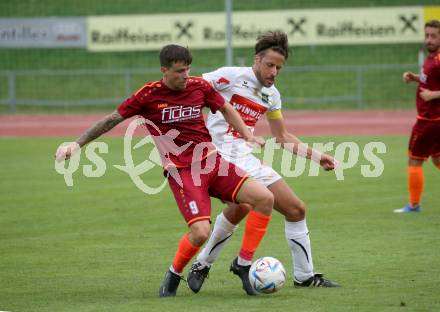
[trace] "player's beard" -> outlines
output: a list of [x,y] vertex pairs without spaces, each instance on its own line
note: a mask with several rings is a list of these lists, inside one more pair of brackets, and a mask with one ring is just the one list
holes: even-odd
[[181,81],[179,83],[179,88],[180,90],[184,90],[186,87],[187,81],[185,80]]
[[187,80],[186,79],[180,80],[182,79],[179,79],[175,81],[174,88],[175,90],[179,90],[180,91],[185,89],[187,84]]
[[255,72],[256,76],[258,80],[264,87],[269,88],[274,84],[275,80],[275,78],[267,78],[262,76],[261,72]]
[[440,46],[428,45],[426,45],[426,49],[429,51],[427,52],[434,53],[440,52]]
[[275,78],[267,78],[265,82],[266,82],[265,87],[269,87],[268,88],[272,86],[274,84],[275,80]]

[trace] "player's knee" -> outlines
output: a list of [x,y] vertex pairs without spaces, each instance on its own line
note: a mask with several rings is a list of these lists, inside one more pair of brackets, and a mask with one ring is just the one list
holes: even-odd
[[300,221],[304,219],[306,214],[306,206],[304,202],[298,199],[288,203],[283,203],[285,204],[281,207],[278,206],[277,209],[285,216],[286,220],[293,222],[295,222]]
[[432,161],[435,166],[439,169],[440,169],[440,157],[432,157]]
[[250,204],[244,203],[240,203],[237,208],[240,213],[241,214],[245,215],[249,213],[252,209],[253,208]]
[[423,166],[423,165],[425,161],[425,160],[410,158],[408,160],[408,166],[419,167]]
[[210,227],[208,222],[195,222],[197,223],[192,224],[190,228],[190,235],[192,243],[196,245],[197,246],[201,246],[202,244],[208,240],[210,233]]
[[227,208],[223,210],[223,214],[229,222],[235,225],[239,223],[240,223],[240,221],[244,219],[253,208],[253,206],[247,203],[241,203],[237,204],[229,204]]
[[260,194],[259,205],[257,206],[261,207],[259,212],[267,215],[271,214],[272,209],[274,204],[274,197],[272,193],[267,189],[265,188]]
[[296,203],[295,208],[295,210],[297,214],[297,217],[301,219],[304,219],[306,214],[306,206],[304,202],[300,200]]
[[208,240],[210,232],[200,231],[193,231],[192,234],[192,243],[197,246],[201,246],[202,245]]
[[202,244],[207,241],[210,235],[210,231],[200,231],[198,234],[198,238],[201,243]]

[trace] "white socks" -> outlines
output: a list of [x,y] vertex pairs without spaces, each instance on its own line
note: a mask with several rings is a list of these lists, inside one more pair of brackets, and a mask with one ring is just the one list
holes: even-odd
[[285,221],[285,233],[287,241],[292,253],[293,260],[294,274],[294,278],[299,281],[304,281],[313,276],[314,272],[313,262],[312,258],[311,247],[307,225],[305,219],[298,222],[291,222]]
[[218,257],[221,251],[230,239],[233,233],[239,226],[231,223],[227,220],[223,213],[222,213],[217,216],[214,227],[208,241],[205,246],[202,250],[197,257],[197,261],[204,265],[211,266],[215,261]]
[[[311,249],[311,245],[306,221],[305,219],[298,222],[291,222],[285,221],[285,233],[287,241],[292,253],[294,272],[294,278],[299,281],[304,281],[313,276],[314,274],[314,270]],[[211,266],[215,261],[226,244],[230,239],[233,233],[238,227],[227,220],[223,213],[222,213],[217,216],[210,238],[202,250],[197,257],[197,261],[204,265]],[[245,265],[249,263],[240,263],[240,257],[238,265]]]

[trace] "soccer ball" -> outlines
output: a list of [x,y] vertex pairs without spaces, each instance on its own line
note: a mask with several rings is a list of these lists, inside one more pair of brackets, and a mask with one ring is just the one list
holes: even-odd
[[275,258],[271,257],[263,257],[256,260],[251,266],[249,273],[249,278],[250,282],[255,290],[259,293],[266,293],[266,294],[275,292],[282,288],[285,282],[286,274],[285,270],[281,262]]

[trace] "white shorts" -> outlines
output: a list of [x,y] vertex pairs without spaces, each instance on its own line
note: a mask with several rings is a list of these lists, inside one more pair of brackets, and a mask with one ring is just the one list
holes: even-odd
[[262,184],[267,187],[274,183],[282,178],[274,169],[268,166],[263,164],[261,160],[255,157],[254,155],[250,154],[245,157],[241,158],[224,158],[247,172],[256,180]]

